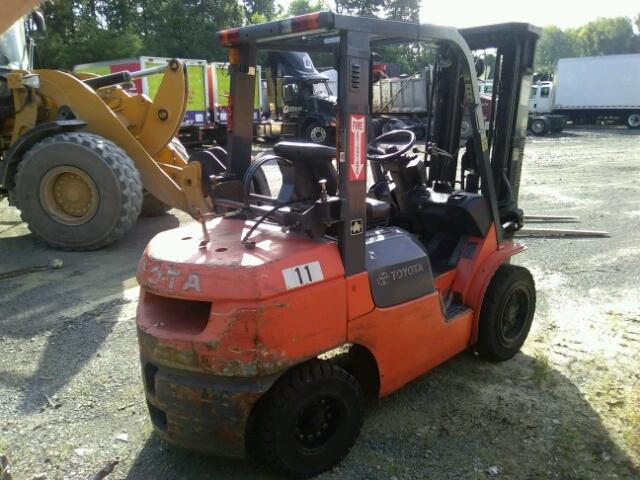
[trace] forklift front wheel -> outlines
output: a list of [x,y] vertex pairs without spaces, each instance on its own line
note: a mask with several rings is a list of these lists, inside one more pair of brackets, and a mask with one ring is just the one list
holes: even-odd
[[536,293],[534,281],[531,274],[526,268],[508,264],[502,264],[493,277],[486,292],[481,309],[479,325],[477,351],[483,357],[492,361],[502,361],[510,359],[518,352],[526,339],[531,326],[535,310]]
[[266,464],[282,474],[300,477],[309,477],[330,469],[344,458],[354,444],[363,422],[363,395],[357,380],[345,370],[332,362],[315,360],[293,368],[280,379],[261,401],[258,423],[258,451]]

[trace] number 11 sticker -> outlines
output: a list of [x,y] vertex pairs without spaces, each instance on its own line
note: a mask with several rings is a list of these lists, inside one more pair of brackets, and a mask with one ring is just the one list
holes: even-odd
[[285,283],[287,289],[291,289],[312,283],[320,281],[324,279],[321,266],[318,260],[310,263],[299,265],[282,270],[282,272]]

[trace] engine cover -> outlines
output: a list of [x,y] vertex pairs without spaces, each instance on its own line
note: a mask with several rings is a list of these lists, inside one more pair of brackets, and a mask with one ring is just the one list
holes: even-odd
[[375,305],[379,307],[388,307],[421,297],[434,291],[434,281],[430,263],[426,249],[407,232],[397,227],[390,227],[372,230],[367,234],[366,243],[366,266],[369,276],[372,295]]

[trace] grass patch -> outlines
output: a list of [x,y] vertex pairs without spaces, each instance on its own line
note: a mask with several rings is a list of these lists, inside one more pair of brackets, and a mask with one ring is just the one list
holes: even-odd
[[634,458],[634,462],[640,466],[640,384],[636,384],[631,390],[625,405],[623,416],[625,420],[624,425],[625,425],[624,436],[625,442]]
[[548,358],[545,354],[541,352],[534,353],[534,360],[533,369],[531,374],[529,378],[533,382],[540,388],[551,380],[554,369],[550,362]]

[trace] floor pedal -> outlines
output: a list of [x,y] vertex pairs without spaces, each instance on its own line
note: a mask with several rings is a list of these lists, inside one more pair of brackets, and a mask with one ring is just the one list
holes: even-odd
[[445,314],[447,321],[453,320],[455,318],[466,313],[466,312],[471,311],[471,308],[466,306],[462,304],[454,303],[450,303],[446,309]]

